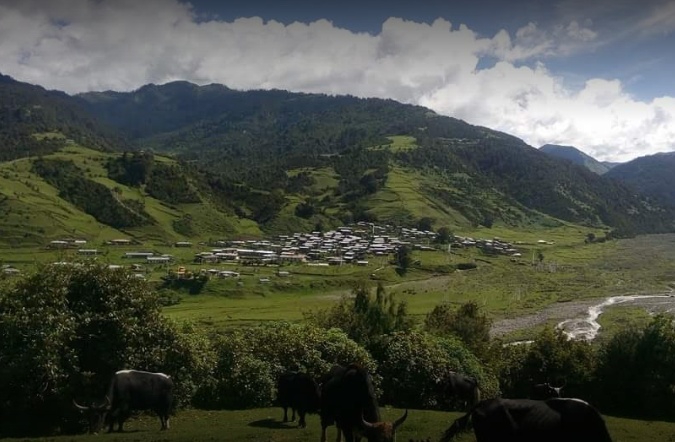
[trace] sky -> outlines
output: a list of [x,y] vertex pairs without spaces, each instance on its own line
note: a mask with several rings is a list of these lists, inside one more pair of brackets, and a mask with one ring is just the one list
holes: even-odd
[[396,1],[364,0],[257,0],[235,1],[194,0],[190,3],[177,0],[0,0],[0,71],[19,80],[73,93],[97,90],[131,91],[145,84],[184,80],[199,84],[220,83],[236,89],[285,89],[296,91],[388,98],[431,108],[438,113],[513,134],[537,148],[546,143],[572,145],[601,160],[622,161],[675,148],[675,0],[479,0],[471,1],[437,0]]

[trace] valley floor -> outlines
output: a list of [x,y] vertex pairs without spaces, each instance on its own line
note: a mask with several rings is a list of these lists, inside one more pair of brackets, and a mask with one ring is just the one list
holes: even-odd
[[[159,430],[159,420],[154,417],[144,417],[128,422],[125,433],[94,435],[65,436],[37,439],[19,439],[24,441],[85,442],[103,441],[116,442],[222,441],[251,442],[257,441],[278,442],[316,442],[320,440],[320,428],[318,417],[313,415],[308,417],[308,428],[299,430],[293,423],[281,424],[282,410],[278,408],[268,408],[241,411],[207,411],[197,410],[181,411],[172,420],[170,430],[163,432]],[[608,428],[615,442],[660,442],[675,440],[675,422],[643,421],[610,417],[605,417]],[[437,440],[441,433],[461,414],[429,411],[411,410],[407,421],[403,424],[397,437],[399,441],[426,439]],[[383,409],[383,418],[389,420],[395,419],[401,415],[402,410],[390,409]],[[456,441],[461,442],[475,441],[473,433],[467,433]],[[330,426],[328,436],[329,440],[334,440],[335,428]]]

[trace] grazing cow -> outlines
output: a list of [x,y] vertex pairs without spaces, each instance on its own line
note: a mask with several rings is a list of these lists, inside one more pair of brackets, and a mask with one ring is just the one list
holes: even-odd
[[118,424],[118,431],[122,432],[124,423],[132,410],[153,410],[159,415],[161,423],[161,430],[169,429],[169,414],[171,410],[174,384],[170,376],[160,373],[153,373],[131,370],[123,370],[116,373],[112,379],[104,402],[97,404],[93,403],[88,407],[82,406],[74,402],[75,406],[89,416],[89,433],[99,433],[107,417],[109,424],[109,432],[112,432],[116,420]]
[[543,383],[541,384],[535,384],[532,389],[532,393],[531,398],[535,400],[544,400],[554,398],[560,398],[563,386],[557,387],[552,386],[550,383]]
[[441,438],[441,442],[449,442],[458,434],[473,426],[477,442],[612,442],[601,414],[589,404],[578,399],[566,399],[556,398],[543,401],[524,399],[492,399],[481,402],[468,414],[454,422]]
[[342,367],[334,367],[322,386],[321,397],[321,418],[322,432],[321,441],[326,442],[326,428],[334,423],[338,430],[337,440],[339,442],[341,432],[344,433],[346,442],[359,442],[363,436],[370,442],[394,442],[396,430],[406,419],[408,414],[407,409],[403,416],[396,421],[392,423],[382,421],[373,386],[369,375],[365,369],[354,364],[346,368]]
[[465,410],[471,409],[480,401],[481,393],[475,378],[453,372],[450,372],[445,379],[439,381],[444,392],[445,397],[452,398],[461,403]]
[[297,410],[299,417],[299,427],[302,428],[306,427],[305,417],[306,413],[314,413],[318,411],[320,406],[320,391],[318,386],[314,379],[305,373],[299,373],[289,372],[280,376],[278,383],[278,399],[284,411],[283,422],[288,422],[287,409],[292,408],[292,421],[295,421],[295,415]]

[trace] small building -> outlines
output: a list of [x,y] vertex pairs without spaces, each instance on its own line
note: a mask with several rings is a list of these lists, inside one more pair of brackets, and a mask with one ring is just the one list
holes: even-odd
[[129,259],[146,259],[154,256],[154,252],[129,252],[125,253],[124,258]]
[[270,283],[270,279],[268,278],[260,278],[259,281],[261,284],[266,284]]
[[114,239],[109,242],[110,245],[116,245],[120,246],[125,245],[129,245],[131,244],[131,240],[127,239]]
[[94,249],[79,249],[78,252],[79,255],[86,256],[94,256],[98,254],[98,250]]
[[192,247],[192,243],[187,241],[179,241],[174,244],[175,247]]
[[6,267],[8,268],[3,268],[2,271],[3,274],[9,276],[15,276],[20,274],[21,273],[20,270],[17,269],[12,267]]
[[172,258],[168,256],[160,256],[156,257],[154,256],[150,256],[146,258],[147,263],[150,264],[161,264],[170,263],[172,260]]
[[360,260],[356,262],[357,267],[358,266],[367,266],[369,265],[369,261],[365,260]]
[[69,243],[68,241],[60,240],[54,240],[49,243],[49,247],[55,249],[61,249],[69,247]]
[[286,271],[278,271],[277,274],[278,277],[290,277],[290,272]]

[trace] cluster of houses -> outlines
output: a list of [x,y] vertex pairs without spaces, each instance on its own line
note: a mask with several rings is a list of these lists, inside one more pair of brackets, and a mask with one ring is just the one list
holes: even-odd
[[[376,226],[371,224],[351,227],[343,227],[327,232],[296,233],[292,235],[280,235],[270,240],[240,241],[217,241],[214,248],[207,252],[200,252],[195,255],[195,260],[200,263],[235,262],[246,264],[281,264],[304,263],[321,263],[328,265],[354,264],[367,267],[369,257],[386,257],[396,252],[398,248],[406,245],[421,250],[436,250],[428,245],[435,237],[435,233],[418,231],[414,229],[405,229],[397,235],[387,231],[385,227]],[[421,243],[426,240],[426,245]]]
[[492,240],[486,239],[476,239],[468,237],[454,237],[454,244],[464,247],[476,247],[482,250],[486,253],[493,254],[497,254],[509,256],[516,258],[523,256],[514,246],[512,243],[504,241],[496,237]]

